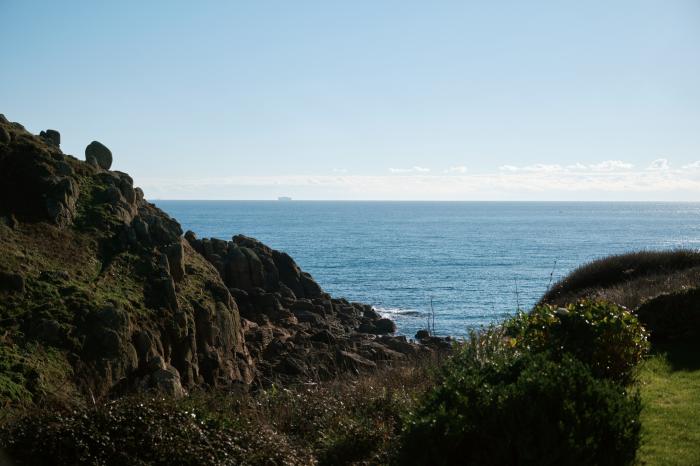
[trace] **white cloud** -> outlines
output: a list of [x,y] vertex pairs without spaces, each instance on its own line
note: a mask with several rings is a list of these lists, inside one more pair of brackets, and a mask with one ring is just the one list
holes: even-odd
[[563,170],[562,166],[558,164],[537,164],[523,167],[523,171],[532,172],[558,172]]
[[561,165],[557,164],[536,164],[520,167],[512,165],[504,165],[499,167],[499,171],[512,172],[557,172],[565,170]]
[[421,167],[408,168],[389,174],[372,176],[339,174],[318,176],[306,175],[270,176],[240,176],[199,179],[136,179],[149,199],[273,199],[280,195],[288,195],[298,199],[343,199],[430,200],[700,200],[700,160],[674,170],[664,158],[651,164],[658,169],[628,168],[631,164],[615,161],[602,162],[595,164],[578,164],[565,166],[538,164],[522,167],[507,165],[489,173],[454,172],[434,174],[419,171]]
[[627,170],[633,168],[632,164],[624,162],[620,160],[607,160],[599,163],[595,164],[588,165],[588,168],[593,171],[604,171]]
[[700,170],[700,161],[696,161],[689,164],[684,165],[683,164],[682,169],[687,170]]
[[456,173],[463,174],[467,172],[467,167],[465,166],[453,166],[444,171],[444,173]]
[[668,170],[669,168],[668,160],[664,158],[660,158],[651,162],[651,163],[647,168],[647,170]]
[[590,164],[586,165],[579,162],[571,165],[563,166],[559,164],[536,164],[524,166],[504,165],[498,168],[500,171],[513,172],[531,172],[529,173],[544,172],[555,173],[572,171],[581,172],[587,171],[598,172],[608,172],[633,169],[634,165],[620,160],[606,160],[598,163]]
[[431,169],[418,166],[413,166],[415,167],[407,168],[389,168],[390,173],[423,173],[430,172],[430,170]]

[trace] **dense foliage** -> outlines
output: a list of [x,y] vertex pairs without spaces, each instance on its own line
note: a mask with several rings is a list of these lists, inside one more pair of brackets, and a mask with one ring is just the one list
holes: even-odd
[[595,376],[607,378],[626,384],[631,382],[634,368],[642,359],[649,349],[646,331],[635,315],[623,308],[611,303],[585,300],[565,307],[556,307],[549,305],[539,305],[528,314],[522,313],[505,322],[505,327],[510,343],[520,349],[537,352],[546,351],[558,359],[562,354],[569,353],[590,366]]
[[388,464],[402,429],[403,418],[425,391],[435,383],[432,363],[417,363],[403,368],[389,369],[380,374],[344,379],[324,384],[281,388],[274,387],[254,393],[193,393],[182,399],[129,396],[97,406],[65,408],[53,407],[32,413],[25,413],[0,425],[0,464],[4,464],[2,453],[16,465],[52,465],[56,464],[97,465],[230,465],[299,465]]
[[26,418],[1,432],[3,447],[16,464],[135,465],[161,465],[238,464],[246,462],[253,464],[275,461],[279,464],[303,464],[309,461],[309,453],[296,450],[278,434],[243,419],[237,424],[227,423],[197,411],[173,404],[172,400],[158,399],[137,400],[125,398],[94,409],[84,409],[66,413],[53,414],[46,412]]
[[409,417],[397,464],[434,464],[496,465],[511,464],[554,465],[625,465],[633,462],[640,440],[640,400],[637,394],[628,395],[623,387],[611,381],[595,378],[587,365],[568,355],[555,362],[547,353],[521,353],[504,349],[487,350],[473,346],[465,349],[444,367],[442,383],[436,386]]

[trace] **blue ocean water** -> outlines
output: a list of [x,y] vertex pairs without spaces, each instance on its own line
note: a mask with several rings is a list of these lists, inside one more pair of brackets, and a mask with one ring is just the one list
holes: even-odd
[[611,254],[640,249],[700,248],[700,203],[580,203],[558,202],[457,202],[165,201],[154,202],[199,237],[229,239],[237,233],[255,237],[273,248],[286,251],[332,295],[371,304],[397,321],[399,332],[410,336],[425,326],[433,304],[437,334],[464,335],[469,329],[500,320],[520,308],[528,309],[540,298],[550,284],[585,262]]

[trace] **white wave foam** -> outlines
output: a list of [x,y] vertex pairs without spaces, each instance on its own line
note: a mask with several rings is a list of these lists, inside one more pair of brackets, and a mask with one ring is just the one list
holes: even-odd
[[384,317],[400,316],[413,317],[419,317],[425,313],[415,309],[395,308],[388,307],[388,308],[376,306],[372,308]]

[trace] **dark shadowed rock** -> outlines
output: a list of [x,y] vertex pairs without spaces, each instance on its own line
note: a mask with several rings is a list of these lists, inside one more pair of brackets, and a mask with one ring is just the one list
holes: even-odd
[[104,169],[109,170],[112,164],[112,152],[105,146],[97,141],[93,141],[86,147],[85,152],[86,162],[96,165]]
[[165,248],[168,260],[170,273],[175,282],[179,282],[183,279],[185,274],[184,253],[182,242],[178,241],[169,245]]
[[3,127],[0,127],[0,144],[5,144],[10,142],[11,141],[11,137],[9,131]]
[[376,321],[374,325],[375,325],[377,335],[378,334],[387,334],[396,332],[396,327],[395,323],[391,320],[387,318],[383,318]]
[[431,337],[430,336],[430,332],[429,331],[425,329],[421,329],[415,334],[415,338],[418,340],[420,340]]
[[57,131],[52,129],[48,129],[40,132],[40,137],[50,144],[59,148],[60,144],[60,133]]
[[353,352],[349,351],[340,350],[338,353],[338,363],[342,366],[354,371],[369,370],[376,369],[377,365],[372,361],[357,354]]

